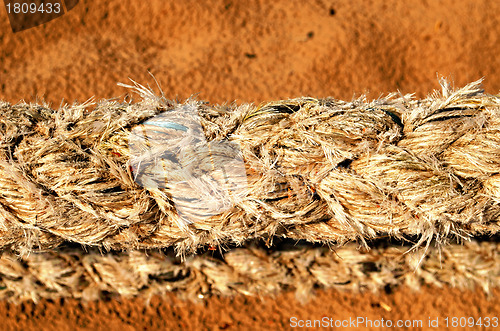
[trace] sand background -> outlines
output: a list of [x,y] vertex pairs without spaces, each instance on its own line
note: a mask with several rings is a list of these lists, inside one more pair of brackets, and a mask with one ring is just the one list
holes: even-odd
[[[117,0],[101,1],[83,0],[66,15],[44,25],[13,34],[5,10],[0,8],[0,99],[14,103],[23,100],[30,102],[47,102],[56,108],[63,102],[85,101],[92,97],[97,101],[103,98],[128,99],[127,90],[116,83],[132,80],[156,88],[155,77],[167,97],[181,101],[193,95],[212,103],[247,102],[259,103],[265,101],[303,96],[332,97],[348,100],[366,93],[369,98],[376,98],[389,92],[416,93],[416,97],[423,97],[438,87],[438,77],[449,77],[457,87],[485,76],[484,87],[489,94],[500,91],[500,24],[499,20],[500,2],[472,0],[415,1],[381,0],[353,1],[260,1],[216,1]],[[424,287],[416,293],[403,288],[377,294],[365,293],[360,294],[318,290],[308,303],[303,304],[295,300],[293,293],[284,293],[274,298],[208,298],[199,303],[180,301],[174,295],[153,299],[148,307],[139,299],[103,301],[84,304],[68,299],[56,302],[26,303],[17,305],[0,302],[0,330],[68,330],[91,329],[97,330],[172,329],[282,329],[288,327],[290,317],[295,316],[301,319],[318,319],[326,316],[337,319],[362,316],[373,319],[420,319],[471,316],[478,317],[491,316],[500,311],[500,291],[496,290],[488,297],[482,291],[464,292],[455,289]]]

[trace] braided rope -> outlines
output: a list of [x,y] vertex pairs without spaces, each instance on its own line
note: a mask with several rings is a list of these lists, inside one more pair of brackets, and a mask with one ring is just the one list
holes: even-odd
[[[182,254],[210,245],[241,244],[252,239],[265,239],[270,243],[276,237],[339,245],[354,240],[364,240],[387,236],[403,239],[407,236],[420,236],[419,245],[434,238],[441,242],[452,236],[463,237],[499,233],[500,226],[500,98],[483,92],[478,81],[454,92],[443,82],[443,91],[423,100],[393,95],[369,102],[362,98],[349,102],[327,99],[304,98],[257,105],[212,106],[191,100],[182,105],[164,99],[137,85],[144,99],[139,103],[100,102],[91,112],[89,104],[66,105],[57,110],[38,105],[0,103],[0,249],[27,253],[35,249],[51,249],[65,242],[114,249],[145,249],[173,247]],[[229,141],[239,147],[239,155],[244,162],[246,184],[231,179],[241,190],[240,194],[222,197],[222,204],[229,207],[217,214],[188,198],[191,192],[197,191],[204,196],[215,195],[204,186],[188,183],[175,189],[169,186],[146,188],[138,184],[131,159],[130,136],[135,127],[166,111],[173,112],[181,106],[195,110],[205,139],[212,144],[216,160],[206,161],[199,143],[180,150],[192,163],[190,167],[203,170],[203,165],[210,163],[216,168],[234,157],[221,141]],[[176,122],[165,122],[157,129],[159,135],[198,132],[192,121],[183,121],[181,115]],[[196,218],[195,222],[186,222],[175,203],[174,195],[181,198],[183,211]],[[142,172],[153,171],[151,159]]]
[[353,291],[370,291],[389,290],[398,286],[406,286],[416,291],[424,284],[471,289],[478,286],[488,294],[492,288],[500,286],[500,243],[471,241],[463,245],[452,244],[439,248],[431,247],[421,262],[423,250],[406,254],[409,247],[395,246],[379,247],[369,250],[359,250],[353,242],[333,252],[325,247],[314,247],[310,245],[282,245],[276,250],[269,250],[253,244],[243,248],[235,248],[224,254],[224,260],[213,256],[213,252],[190,256],[181,264],[179,258],[174,256],[173,251],[144,253],[137,251],[103,254],[96,249],[92,249],[83,255],[80,249],[68,248],[42,253],[34,253],[21,260],[9,253],[0,257],[0,299],[17,302],[27,300],[37,301],[42,298],[55,299],[62,297],[71,297],[84,300],[94,300],[112,297],[142,297],[146,299],[169,292],[177,293],[181,298],[198,300],[211,295],[273,295],[284,289],[295,291],[298,300],[308,300],[316,287]]

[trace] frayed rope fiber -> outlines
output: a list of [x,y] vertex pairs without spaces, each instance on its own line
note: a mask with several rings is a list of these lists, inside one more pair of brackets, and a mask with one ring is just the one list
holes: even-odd
[[455,244],[446,245],[440,250],[433,246],[428,249],[424,259],[420,262],[421,252],[405,253],[410,247],[380,245],[369,250],[360,249],[352,242],[334,251],[325,247],[288,243],[272,250],[251,243],[243,248],[235,248],[224,254],[224,259],[217,258],[209,251],[199,255],[191,255],[182,262],[170,252],[151,252],[147,254],[137,251],[103,254],[94,248],[83,254],[81,249],[67,248],[41,253],[34,253],[20,261],[17,256],[7,253],[0,257],[0,300],[18,302],[28,300],[53,299],[71,297],[85,301],[123,297],[139,297],[147,300],[153,296],[173,292],[181,298],[199,300],[212,295],[275,295],[284,290],[292,290],[300,301],[307,301],[314,293],[314,288],[331,288],[350,291],[389,291],[402,285],[416,291],[423,285],[446,286],[467,290],[478,287],[491,295],[491,289],[500,287],[500,243],[471,240],[463,245]]
[[[173,111],[181,106],[136,84],[143,98],[137,103],[105,101],[93,106],[86,104],[67,105],[55,110],[41,105],[0,103],[0,249],[25,254],[37,250],[52,249],[65,242],[116,250],[174,248],[182,255],[195,252],[199,248],[233,244],[242,245],[248,240],[263,239],[270,245],[276,237],[333,245],[382,237],[404,239],[409,236],[418,236],[417,246],[435,240],[444,243],[447,239],[497,234],[500,229],[500,97],[483,93],[479,81],[454,91],[443,80],[442,90],[423,100],[393,94],[370,102],[363,98],[347,102],[330,99],[303,98],[257,105],[240,105],[213,106],[189,99],[184,105],[196,110],[204,137],[208,142],[229,141],[239,146],[239,155],[244,162],[246,181],[240,193],[227,198],[229,207],[218,214],[208,213],[169,186],[146,188],[138,184],[131,164],[130,133],[134,127],[166,111]],[[184,210],[198,217],[195,222],[187,222],[180,216],[172,197],[179,193]],[[179,122],[165,125],[162,132],[195,130],[180,118]],[[184,185],[207,196],[215,195],[210,188],[193,182]],[[179,152],[198,154],[197,146],[189,146],[189,151],[183,151]],[[219,156],[227,152],[220,143]]]

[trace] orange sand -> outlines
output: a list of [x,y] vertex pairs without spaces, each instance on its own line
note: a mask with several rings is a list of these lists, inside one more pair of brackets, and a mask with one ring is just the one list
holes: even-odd
[[[500,89],[500,23],[498,17],[500,2],[471,0],[417,1],[380,0],[250,1],[211,0],[207,1],[125,0],[94,1],[83,0],[67,14],[44,25],[14,34],[10,28],[5,10],[0,9],[0,99],[11,102],[44,100],[57,107],[63,99],[68,102],[117,97],[122,100],[128,91],[115,83],[128,81],[129,77],[141,83],[156,86],[148,71],[155,76],[167,97],[182,100],[194,94],[212,103],[237,102],[255,102],[303,96],[349,98],[366,93],[373,99],[388,92],[416,93],[421,98],[438,87],[437,76],[451,77],[458,87],[484,76],[486,92],[497,93]],[[73,300],[58,302],[25,303],[19,306],[0,302],[1,330],[64,330],[87,329],[97,330],[170,329],[286,329],[292,316],[303,319],[365,317],[375,319],[419,319],[469,316],[482,317],[500,312],[499,290],[488,299],[480,291],[464,293],[450,288],[437,289],[424,287],[420,293],[413,293],[404,288],[380,295],[343,293],[319,290],[307,304],[301,305],[290,292],[274,298],[209,298],[200,304],[180,301],[173,296],[153,299],[149,308],[137,299],[81,304]]]

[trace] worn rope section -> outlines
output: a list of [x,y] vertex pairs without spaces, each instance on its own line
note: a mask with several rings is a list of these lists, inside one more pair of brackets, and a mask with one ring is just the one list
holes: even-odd
[[[429,244],[432,239],[443,242],[452,237],[461,238],[499,233],[500,226],[500,97],[483,93],[478,81],[458,90],[453,90],[443,81],[442,90],[423,100],[393,94],[371,102],[363,98],[348,102],[331,99],[304,98],[254,105],[236,105],[214,106],[191,100],[181,106],[137,85],[143,99],[136,103],[105,101],[93,106],[89,104],[66,105],[56,110],[45,105],[0,103],[0,249],[28,253],[35,249],[51,249],[65,242],[118,250],[174,247],[181,254],[195,252],[199,247],[232,244],[240,245],[252,239],[265,239],[269,245],[275,236],[333,245],[388,236],[399,239],[418,235],[418,245]],[[222,202],[227,208],[216,215],[188,198],[193,189],[205,196],[216,196],[210,187],[191,183],[175,190],[170,187],[145,187],[138,184],[130,147],[130,135],[136,125],[143,125],[163,112],[172,112],[180,107],[196,111],[202,130],[192,127],[187,115],[165,124],[158,134],[186,132],[200,134],[212,144],[220,162],[234,158],[221,142],[229,141],[239,147],[239,156],[244,162],[245,182],[232,181],[241,187],[239,193]],[[202,169],[204,154],[196,143],[183,151],[181,143],[180,152]],[[187,223],[179,212],[179,207],[197,221]],[[172,195],[180,196],[176,205]],[[144,172],[155,170],[146,166]]]
[[6,254],[0,257],[0,300],[19,302],[27,300],[53,299],[70,297],[87,301],[115,297],[140,297],[146,299],[172,291],[183,299],[199,300],[212,295],[248,295],[255,296],[274,295],[285,289],[295,291],[297,299],[304,301],[312,296],[315,288],[332,288],[350,291],[389,291],[402,285],[416,291],[423,285],[448,286],[464,290],[478,288],[491,295],[491,289],[500,287],[500,243],[470,241],[464,245],[450,244],[439,249],[433,245],[427,252],[423,261],[419,262],[422,252],[406,253],[409,247],[394,246],[379,246],[370,250],[360,250],[353,242],[333,252],[326,247],[290,244],[271,250],[252,244],[244,248],[235,248],[224,254],[224,259],[217,258],[212,251],[199,255],[189,256],[183,263],[170,252],[151,252],[147,254],[137,251],[103,254],[94,248],[82,255],[81,249],[68,248],[42,253],[35,253],[20,261],[17,256]]

